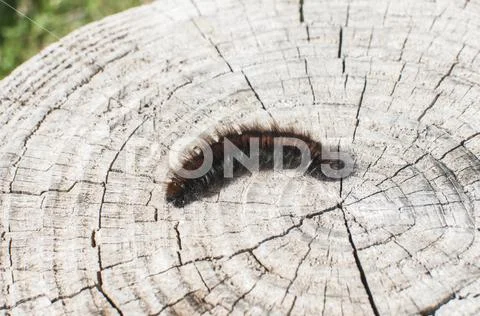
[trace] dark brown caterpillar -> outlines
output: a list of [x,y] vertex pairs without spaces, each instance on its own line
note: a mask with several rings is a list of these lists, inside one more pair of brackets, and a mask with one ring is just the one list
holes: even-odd
[[[337,170],[343,168],[344,161],[336,159],[329,159],[322,154],[322,143],[313,140],[308,133],[299,131],[291,127],[280,127],[275,124],[264,126],[257,124],[251,126],[241,125],[236,129],[229,129],[218,131],[218,139],[211,136],[204,136],[199,139],[210,148],[213,157],[211,166],[205,174],[199,177],[191,178],[181,176],[178,171],[171,170],[171,175],[167,185],[166,194],[166,200],[179,208],[201,197],[210,187],[219,186],[230,180],[224,176],[224,171],[225,156],[228,159],[230,153],[225,151],[227,140],[246,155],[250,157],[250,144],[253,139],[258,138],[258,161],[259,170],[273,169],[274,165],[274,145],[275,139],[287,138],[299,140],[306,144],[310,152],[310,158],[306,174],[324,180],[329,179],[322,173],[321,164],[327,164]],[[298,147],[287,145],[283,145],[283,168],[288,169],[296,168],[301,164],[302,153]],[[184,170],[197,170],[204,162],[204,152],[192,150],[187,152],[181,164]],[[234,177],[247,173],[248,169],[235,159],[233,159],[233,167]]]

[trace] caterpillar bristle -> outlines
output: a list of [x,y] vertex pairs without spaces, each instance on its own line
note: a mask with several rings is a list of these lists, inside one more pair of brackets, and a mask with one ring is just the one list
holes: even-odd
[[[307,172],[310,176],[324,178],[320,171],[320,165],[322,161],[322,144],[312,139],[310,133],[291,126],[282,127],[273,122],[269,124],[254,123],[250,124],[239,124],[235,126],[219,128],[212,134],[202,135],[199,140],[210,148],[213,155],[212,165],[208,172],[198,178],[188,178],[180,176],[176,170],[170,170],[170,176],[166,190],[166,201],[177,207],[182,207],[187,204],[202,197],[212,186],[218,185],[224,182],[223,172],[225,152],[224,151],[226,138],[248,156],[250,152],[250,142],[252,138],[259,138],[259,166],[263,169],[271,169],[273,165],[273,158],[274,139],[280,137],[297,139],[302,141],[309,147],[311,160]],[[188,150],[184,155],[180,165],[183,170],[196,170],[203,162],[203,153],[195,150]],[[282,159],[293,165],[298,162],[301,153],[292,146],[287,146]],[[239,163],[234,163],[234,174],[238,176],[247,170]]]

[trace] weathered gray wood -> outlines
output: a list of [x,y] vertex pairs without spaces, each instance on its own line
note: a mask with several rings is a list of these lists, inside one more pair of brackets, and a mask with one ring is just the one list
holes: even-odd
[[[3,315],[84,313],[129,314],[292,314],[329,315],[478,314],[480,310],[479,220],[480,196],[480,56],[479,1],[409,1],[163,0],[110,17],[80,29],[37,55],[0,83],[0,292],[0,310]],[[242,178],[210,196],[178,210],[164,203],[164,187],[169,150],[177,138],[237,122],[268,119],[270,115],[283,124],[297,124],[331,145],[353,153],[356,159],[355,175],[341,182],[325,182],[265,172]]]

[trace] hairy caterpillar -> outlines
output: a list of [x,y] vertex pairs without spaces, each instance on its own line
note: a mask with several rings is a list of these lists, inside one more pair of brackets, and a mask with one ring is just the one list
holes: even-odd
[[[240,125],[237,129],[231,128],[224,130],[218,131],[218,137],[208,136],[202,136],[200,140],[211,153],[211,164],[203,175],[192,177],[186,177],[177,170],[170,170],[170,178],[167,183],[166,194],[166,200],[177,207],[181,207],[188,203],[198,199],[212,186],[219,186],[230,180],[225,174],[228,170],[226,162],[230,162],[234,178],[246,173],[250,170],[237,160],[232,158],[233,150],[243,153],[247,157],[253,156],[252,143],[257,146],[255,152],[257,156],[259,170],[273,169],[279,161],[285,169],[296,168],[300,166],[304,157],[304,153],[308,148],[309,156],[308,165],[304,173],[323,180],[329,179],[322,171],[322,166],[328,165],[334,170],[340,170],[345,167],[345,161],[337,158],[326,157],[321,143],[313,140],[309,133],[299,131],[292,127],[281,127],[276,124],[265,126],[255,124],[253,125]],[[183,171],[199,170],[205,160],[204,150],[200,151],[197,150],[187,151],[181,163]],[[281,160],[275,160],[275,150],[279,148],[277,139],[283,140],[288,139],[295,141],[282,143],[281,157],[276,158]]]

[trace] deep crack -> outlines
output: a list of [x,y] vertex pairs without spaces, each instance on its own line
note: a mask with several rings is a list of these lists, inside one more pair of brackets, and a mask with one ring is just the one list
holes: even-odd
[[367,294],[370,305],[375,316],[379,316],[380,314],[375,303],[372,293],[367,280],[366,275],[359,258],[357,249],[353,240],[353,237],[346,217],[346,213],[343,206],[339,206],[343,214],[345,226],[348,234],[348,238],[352,248],[352,250],[356,265],[360,274],[361,281]]

